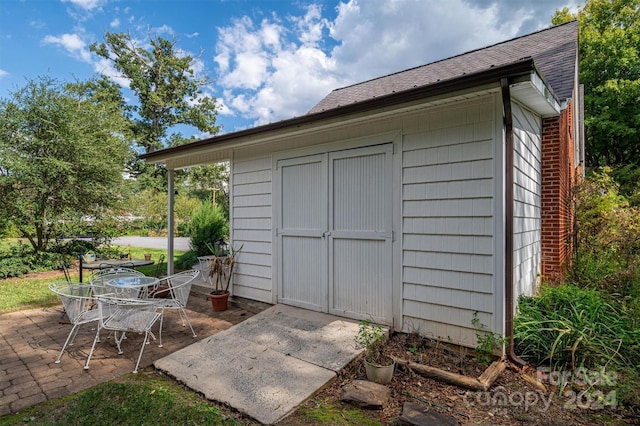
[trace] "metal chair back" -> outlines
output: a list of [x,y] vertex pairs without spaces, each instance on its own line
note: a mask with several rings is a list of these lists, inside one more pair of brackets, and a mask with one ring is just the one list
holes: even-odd
[[164,309],[177,309],[182,321],[183,326],[189,325],[193,337],[197,337],[188,317],[185,310],[192,285],[200,272],[199,270],[190,270],[175,274],[161,279],[155,289],[150,292],[149,298],[156,300],[157,306],[162,308],[159,333],[160,347],[162,347],[162,332],[164,313]]
[[98,320],[99,314],[98,310],[94,309],[95,305],[95,301],[92,296],[91,287],[86,284],[66,282],[53,282],[48,286],[51,291],[57,294],[63,304],[64,310],[73,326],[55,362],[59,363],[66,347],[72,345],[80,325]]
[[164,263],[165,255],[163,254],[161,254],[158,259],[157,266],[156,264],[156,269],[154,275],[154,277],[159,278],[162,267],[163,261]]
[[138,333],[144,333],[144,337],[133,373],[137,373],[140,361],[152,327],[161,316],[157,309],[156,303],[151,300],[120,298],[112,294],[97,295],[98,309],[100,313],[98,330],[84,368],[89,370],[89,364],[95,348],[96,343],[99,341],[99,332],[104,329],[116,332],[115,339],[119,354],[122,354],[121,344],[125,337],[125,332]]
[[71,282],[70,273],[68,267],[68,262],[63,258],[61,258],[59,262],[59,268],[63,271],[65,278],[65,279],[67,282]]

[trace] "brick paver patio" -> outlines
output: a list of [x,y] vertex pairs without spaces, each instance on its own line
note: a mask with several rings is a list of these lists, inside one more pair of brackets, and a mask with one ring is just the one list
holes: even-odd
[[[71,328],[60,306],[27,310],[0,315],[0,416],[14,413],[44,401],[57,398],[83,390],[133,371],[142,339],[141,335],[128,334],[122,345],[124,354],[119,356],[113,338],[103,339],[97,345],[88,371],[83,368],[95,334],[97,324],[86,324],[81,327],[73,346],[68,347],[59,364],[54,362]],[[140,365],[141,369],[151,366],[154,361],[188,345],[245,320],[261,309],[232,303],[227,311],[214,313],[205,295],[192,292],[187,311],[197,337],[193,338],[188,328],[183,326],[176,311],[165,312],[163,331],[163,348],[158,347],[158,341],[152,341],[145,349]],[[157,335],[159,321],[152,330]]]

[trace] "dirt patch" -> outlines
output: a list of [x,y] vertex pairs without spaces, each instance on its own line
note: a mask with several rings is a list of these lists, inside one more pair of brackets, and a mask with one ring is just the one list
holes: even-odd
[[[533,424],[559,425],[610,424],[640,424],[638,407],[611,406],[617,401],[605,398],[610,392],[610,388],[593,388],[589,391],[578,387],[561,389],[557,386],[549,386],[549,393],[544,394],[523,379],[516,368],[507,368],[487,392],[471,391],[423,377],[403,367],[398,367],[389,386],[392,396],[388,405],[381,411],[362,411],[367,420],[384,424],[394,424],[401,413],[404,402],[412,402],[456,419],[461,424],[493,424],[510,425]],[[478,362],[473,350],[452,346],[418,336],[396,333],[391,336],[385,346],[385,354],[439,368],[443,370],[476,378],[488,367]],[[358,409],[340,402],[343,386],[357,379],[366,379],[362,359],[357,359],[339,373],[337,379],[280,424],[288,426],[303,424],[325,424],[326,413],[319,415],[321,411],[334,410],[341,420],[332,424],[356,424],[351,421],[349,412]]]

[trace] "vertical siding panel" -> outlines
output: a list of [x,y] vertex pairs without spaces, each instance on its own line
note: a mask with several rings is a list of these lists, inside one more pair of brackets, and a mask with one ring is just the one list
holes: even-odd
[[489,95],[472,101],[463,101],[433,110],[419,120],[430,123],[429,130],[404,135],[403,150],[403,322],[406,328],[418,328],[419,333],[473,347],[476,338],[472,323],[475,312],[486,327],[494,325],[495,297],[494,209],[495,195],[494,160],[496,147],[495,96]]
[[515,297],[521,294],[532,295],[535,291],[541,264],[541,135],[542,121],[540,117],[514,102],[513,106],[514,138],[514,199],[515,203],[514,216],[514,275]]
[[233,238],[233,244],[235,248],[243,247],[237,259],[232,289],[234,295],[266,302],[272,302],[272,244],[271,239],[272,219],[271,156],[256,157],[244,152],[235,152],[234,156],[233,175],[231,182],[233,186],[232,190]]

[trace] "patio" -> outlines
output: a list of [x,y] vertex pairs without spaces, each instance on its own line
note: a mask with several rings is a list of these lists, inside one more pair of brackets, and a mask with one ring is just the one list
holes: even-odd
[[[95,334],[95,324],[86,324],[80,328],[74,345],[67,348],[59,364],[54,363],[71,327],[66,318],[62,316],[62,305],[52,307],[20,311],[3,314],[0,321],[0,416],[16,412],[42,402],[78,392],[132,371],[139,351],[138,344],[124,341],[123,345],[124,355],[119,356],[113,338],[98,344],[92,358],[90,369],[85,371],[83,368]],[[167,312],[163,328],[163,347],[159,348],[157,342],[152,342],[146,347],[139,368],[151,366],[155,361],[189,345],[217,333],[243,321],[264,309],[266,305],[255,304],[249,305],[232,303],[226,312],[213,313],[205,294],[200,292],[194,285],[190,298],[187,311],[197,337],[193,338],[190,332],[182,326],[177,312]],[[158,323],[152,330],[157,331]],[[138,335],[130,339],[140,339]]]

